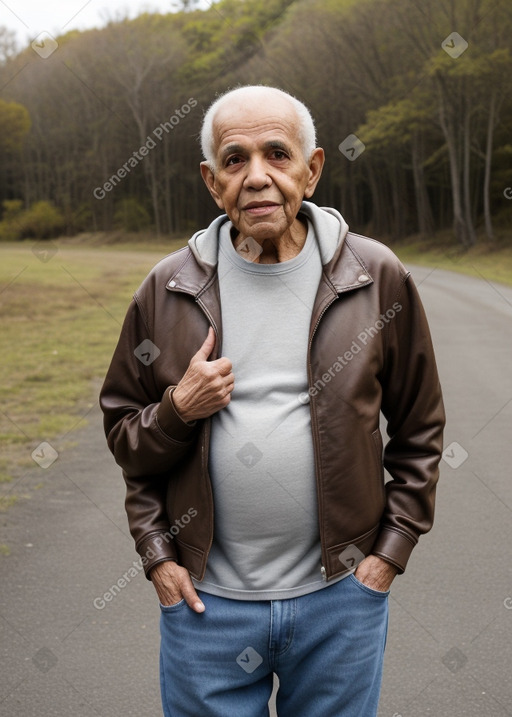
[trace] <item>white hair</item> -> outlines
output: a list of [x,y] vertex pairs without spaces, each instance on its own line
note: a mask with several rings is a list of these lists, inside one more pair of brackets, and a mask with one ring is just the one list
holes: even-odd
[[236,96],[242,99],[260,95],[263,100],[263,95],[268,95],[269,91],[277,93],[284,98],[288,100],[295,110],[299,125],[299,138],[301,142],[305,160],[308,162],[316,146],[316,132],[313,118],[308,108],[294,96],[278,88],[261,85],[247,85],[228,91],[217,98],[209,107],[203,119],[201,131],[201,146],[204,158],[212,171],[216,168],[216,163],[214,133],[214,123],[217,112],[220,107]]

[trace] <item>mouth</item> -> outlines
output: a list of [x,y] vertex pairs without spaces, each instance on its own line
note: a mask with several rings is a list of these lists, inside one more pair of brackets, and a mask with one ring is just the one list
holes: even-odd
[[281,205],[270,201],[253,201],[244,206],[242,209],[252,215],[257,216],[267,215],[271,213]]

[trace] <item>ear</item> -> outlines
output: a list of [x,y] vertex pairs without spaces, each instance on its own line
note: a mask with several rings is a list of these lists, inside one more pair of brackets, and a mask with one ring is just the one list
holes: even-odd
[[311,155],[309,163],[309,168],[310,176],[304,192],[304,196],[309,199],[313,194],[315,190],[322,173],[323,168],[325,161],[325,154],[323,148],[316,148]]
[[216,187],[216,182],[214,173],[207,162],[203,161],[200,166],[201,175],[210,193],[217,205],[220,209],[224,209],[224,204],[220,195]]

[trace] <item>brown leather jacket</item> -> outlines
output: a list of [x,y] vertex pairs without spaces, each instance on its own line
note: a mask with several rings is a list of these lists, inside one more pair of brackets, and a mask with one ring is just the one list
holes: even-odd
[[[309,391],[297,399],[310,403],[324,578],[329,579],[351,568],[354,560],[343,556],[379,555],[403,571],[419,536],[431,529],[444,423],[442,398],[428,326],[417,291],[409,274],[387,247],[373,240],[344,231],[340,225],[335,253],[324,267],[311,319],[308,362]],[[200,259],[188,246],[164,258],[145,279],[130,306],[100,397],[108,444],[123,472],[127,487],[126,506],[130,528],[147,575],[155,563],[174,558],[199,580],[203,577],[214,530],[214,508],[208,466],[210,419],[186,425],[175,411],[169,394],[188,368],[189,361],[203,343],[211,324],[218,338],[211,359],[221,356],[222,328],[216,265]],[[321,230],[323,210],[304,202],[303,210]],[[378,422],[381,410],[387,422],[388,441],[384,449]],[[220,217],[205,231],[211,245],[224,218]]]

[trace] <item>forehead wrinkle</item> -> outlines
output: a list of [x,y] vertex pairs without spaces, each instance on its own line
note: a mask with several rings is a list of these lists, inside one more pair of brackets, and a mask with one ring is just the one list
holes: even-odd
[[[239,144],[235,139],[249,135],[262,134],[273,132],[284,135],[285,142],[288,147],[299,141],[299,129],[296,114],[293,108],[288,108],[281,116],[270,116],[260,119],[248,116],[249,112],[248,108],[243,108],[243,112],[228,112],[220,110],[214,121],[214,139],[217,150],[221,149],[224,155],[223,143],[227,142],[232,145]],[[234,142],[229,142],[229,137],[234,135]],[[258,107],[255,114],[262,110]],[[239,114],[245,115],[242,119]]]
[[284,117],[267,117],[263,119],[237,119],[232,115],[223,120],[216,119],[214,124],[217,134],[242,133],[248,132],[248,133],[272,131],[281,131],[285,133],[292,131],[295,133],[297,129],[297,123],[294,116],[292,122],[290,116],[288,119]]

